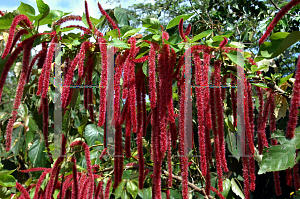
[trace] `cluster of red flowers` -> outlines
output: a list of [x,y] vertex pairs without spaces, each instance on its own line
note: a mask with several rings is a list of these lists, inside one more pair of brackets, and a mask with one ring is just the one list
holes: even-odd
[[[172,149],[176,148],[178,143],[180,166],[182,181],[182,194],[184,199],[188,199],[188,170],[189,166],[187,148],[187,127],[193,123],[188,120],[190,114],[187,110],[187,106],[190,102],[189,93],[186,82],[190,78],[185,75],[188,69],[186,55],[191,54],[192,58],[193,76],[191,81],[196,83],[195,94],[197,111],[198,139],[195,144],[199,151],[200,155],[199,163],[202,174],[206,177],[205,191],[208,196],[212,190],[222,199],[223,183],[223,174],[229,172],[226,160],[224,130],[224,100],[227,100],[225,86],[230,74],[222,74],[222,59],[214,59],[213,52],[226,56],[223,52],[240,51],[236,48],[226,47],[228,40],[225,36],[218,48],[209,47],[204,45],[196,45],[186,50],[185,54],[181,56],[177,63],[177,53],[164,41],[169,39],[169,34],[162,29],[162,46],[153,41],[144,41],[151,45],[148,53],[142,57],[136,58],[140,50],[135,37],[130,37],[128,41],[130,48],[123,51],[113,51],[116,56],[114,78],[114,85],[113,122],[106,118],[107,97],[108,77],[108,51],[106,41],[101,33],[93,25],[89,15],[87,2],[85,0],[85,12],[88,28],[77,25],[70,25],[65,28],[78,28],[88,34],[96,35],[101,57],[101,75],[98,126],[104,128],[104,149],[100,157],[100,161],[107,152],[106,143],[107,126],[110,122],[115,128],[114,187],[116,189],[122,180],[124,156],[122,140],[122,126],[125,121],[125,154],[127,158],[131,158],[131,145],[132,137],[136,137],[139,173],[139,189],[143,189],[144,181],[150,170],[144,168],[145,162],[143,151],[143,139],[146,135],[147,127],[151,120],[151,158],[153,162],[152,197],[162,199],[161,188],[162,159],[167,158],[168,178],[166,183],[168,199],[172,185]],[[40,34],[34,35],[18,44],[14,50],[15,45],[22,35],[29,34],[27,30],[21,29],[15,34],[16,27],[20,21],[28,28],[32,28],[30,20],[24,15],[18,15],[13,21],[6,46],[1,58],[6,60],[0,79],[0,101],[8,71],[23,50],[23,67],[21,72],[12,114],[12,118],[8,121],[6,133],[6,151],[10,151],[11,135],[21,101],[25,84],[29,82],[33,65],[37,62],[38,68],[43,68],[39,78],[37,94],[41,96],[41,103],[38,113],[43,113],[43,132],[45,143],[50,160],[53,164],[48,138],[49,110],[47,97],[52,63],[56,43],[60,40],[55,31],[50,33],[51,42],[48,48],[46,42],[42,43],[42,50],[30,61],[31,49],[35,40]],[[59,194],[62,198],[108,198],[112,181],[109,177],[105,191],[103,189],[103,173],[95,174],[99,169],[98,165],[91,165],[89,146],[81,141],[75,141],[70,144],[71,149],[79,145],[84,149],[87,166],[87,173],[77,171],[75,156],[71,157],[73,173],[63,178],[59,175],[66,152],[66,139],[63,135],[61,156],[54,162],[53,168],[34,168],[22,172],[44,171],[36,184],[34,198],[51,198],[55,189],[62,188]],[[254,136],[254,110],[251,83],[247,80],[238,79],[231,74],[231,83],[230,95],[232,107],[233,127],[237,128],[237,104],[243,106],[244,112],[245,135],[241,137],[243,154],[247,156],[242,157],[245,198],[250,198],[250,190],[255,191],[255,164],[254,159],[255,147],[253,142]],[[66,61],[64,84],[62,92],[62,107],[65,111],[71,102],[73,91],[70,87],[73,83],[74,74],[77,66],[79,78],[75,84],[80,85],[85,78],[86,85],[92,85],[92,79],[94,66],[93,45],[90,41],[84,41],[73,61],[69,56]],[[259,153],[262,154],[263,148],[269,146],[265,131],[269,117],[271,133],[276,130],[274,92],[267,90],[269,95],[265,104],[262,89],[256,86],[259,103],[259,115],[257,124]],[[288,125],[286,134],[288,138],[293,138],[297,120],[298,109],[300,101],[300,60],[296,73]],[[91,121],[95,123],[94,113],[93,88],[84,88],[84,108],[89,111]],[[296,189],[300,188],[298,169],[298,164],[291,170],[287,170],[287,183],[292,187],[293,181]],[[218,190],[211,186],[210,169],[212,164],[213,148],[215,153],[215,164],[218,181]],[[179,117],[177,122],[174,107],[172,85],[177,80],[179,100]],[[178,25],[180,35],[184,43],[188,41],[187,36],[191,33],[192,25],[188,26],[184,33],[183,28],[183,18]],[[71,15],[62,18],[52,24],[52,28],[67,21],[74,20],[82,21],[82,17]],[[117,25],[98,2],[98,7],[113,28],[121,34]],[[238,99],[234,88],[237,83],[244,86],[244,99]],[[274,172],[276,194],[281,195],[279,172]],[[18,182],[16,188],[21,191],[24,198],[30,198],[28,192],[33,186],[24,189]],[[144,73],[143,69],[139,68],[136,73],[136,65],[148,61],[148,78]],[[279,14],[287,12],[291,5],[297,5],[299,1],[292,0]],[[41,185],[49,172],[50,179],[44,191],[41,190]],[[146,99],[148,89],[151,111],[147,114]],[[278,15],[272,23],[267,32],[275,25],[280,18]],[[211,74],[209,69],[210,61],[214,61],[214,68]],[[248,58],[251,65],[256,65],[253,59]],[[127,100],[122,108],[120,99]],[[101,179],[97,186],[95,182],[96,177]],[[277,145],[277,141],[273,139],[271,145]],[[238,72],[244,69],[237,67]],[[212,136],[214,143],[212,147],[211,140]]]

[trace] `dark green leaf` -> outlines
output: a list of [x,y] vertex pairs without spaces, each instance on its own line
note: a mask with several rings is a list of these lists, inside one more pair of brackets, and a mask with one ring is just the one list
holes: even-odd
[[[9,29],[11,25],[14,18],[14,15],[13,14],[9,12],[10,13],[5,14],[4,16],[0,17],[0,29]],[[8,56],[7,57],[8,59]]]
[[280,79],[278,85],[279,86],[284,83],[292,77],[293,77],[294,73],[291,74]]
[[108,32],[106,32],[106,35],[108,35],[112,37],[113,38],[118,38],[119,36],[118,31],[119,30],[116,29],[112,30]]
[[15,187],[16,185],[15,178],[11,175],[6,174],[4,175],[0,175],[0,185],[6,187]]
[[[271,58],[277,57],[278,55],[282,53],[291,46],[295,43],[299,41],[300,39],[300,32],[298,31],[294,31],[292,32],[285,37],[275,51],[272,55]],[[271,38],[273,36],[272,34]]]
[[189,14],[184,14],[176,17],[169,22],[166,28],[167,29],[171,28],[179,24],[179,23],[182,17],[185,21],[186,20],[193,16],[194,14],[195,13],[191,13]]
[[42,0],[38,0],[36,1],[37,5],[40,15],[37,16],[36,20],[41,20],[43,19],[48,15],[50,11],[50,6],[49,8],[48,4],[44,3],[44,1]]
[[244,58],[242,54],[240,52],[236,51],[232,51],[228,53],[226,53],[229,59],[236,64],[241,67],[244,67]]
[[141,30],[141,28],[138,28],[130,30],[124,34],[123,38],[129,37],[133,35]]
[[158,19],[154,18],[146,18],[148,19],[144,19],[142,20],[143,24],[143,27],[149,28],[153,29],[158,30],[160,26],[160,21]]
[[252,83],[252,85],[264,88],[268,88],[268,86],[266,84],[262,83]]
[[136,197],[138,193],[138,189],[139,191],[138,186],[138,182],[135,180],[131,180],[127,182],[126,189],[131,195],[133,198],[137,198]]
[[151,187],[149,188],[145,188],[142,190],[139,189],[138,191],[138,195],[143,199],[152,199],[152,188]]
[[23,129],[24,129],[23,125],[18,126],[16,129],[13,130],[12,134],[11,147],[11,151],[15,154],[13,155],[18,155],[20,151],[23,146],[24,140]]
[[128,44],[122,41],[117,39],[114,39],[112,40],[114,44],[114,47],[125,48],[129,49],[131,48],[127,45]]
[[119,25],[122,26],[129,25],[128,22],[127,14],[125,10],[122,8],[116,7],[114,10],[114,14],[117,20]]
[[243,199],[245,198],[245,197],[242,190],[241,189],[237,183],[236,184],[237,179],[236,178],[232,178],[231,181],[232,190],[235,194],[239,196]]
[[100,141],[98,142],[103,143],[103,137],[104,133],[102,128],[99,127],[94,124],[90,124],[88,125],[87,125],[85,129],[84,136],[87,142],[88,146],[90,146],[95,145],[95,141]]
[[29,149],[28,151],[28,155],[29,159],[33,165],[33,167],[45,167],[47,164],[47,155],[45,151],[45,143],[39,139],[40,140],[36,140]]
[[0,198],[10,198],[11,192],[10,190],[9,190],[5,187],[0,186]]
[[[17,8],[19,9],[16,9],[20,11],[20,15],[21,14],[28,16],[29,18],[33,15],[35,15],[35,9],[31,6],[28,4],[21,2],[21,5]],[[30,14],[32,15],[28,15],[28,13]]]
[[[287,140],[284,138],[278,138],[278,141],[282,144],[280,145],[272,146],[268,148],[264,148],[263,153],[263,157],[261,165],[258,174],[262,174],[266,172],[284,170],[290,167],[291,169],[295,164],[295,160],[294,160],[296,156],[295,150],[299,148],[300,148],[300,135],[298,134],[294,134],[296,135],[293,139],[289,140]],[[296,132],[299,132],[299,126],[296,130]]]
[[192,42],[198,41],[199,40],[209,35],[214,31],[212,30],[209,30],[202,32],[199,34],[193,37]]
[[227,177],[223,182],[223,189],[222,196],[223,194],[224,198],[227,198],[227,196],[229,192],[231,187],[231,183],[229,179]]
[[125,188],[126,180],[122,180],[118,186],[115,190],[115,197],[116,199],[121,197],[122,192],[125,192]]

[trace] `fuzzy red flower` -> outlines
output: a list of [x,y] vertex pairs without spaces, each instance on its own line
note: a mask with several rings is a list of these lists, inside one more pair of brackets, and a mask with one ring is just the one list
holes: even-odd
[[21,21],[25,22],[25,26],[26,25],[31,28],[31,24],[32,24],[28,17],[24,15],[20,15],[16,16],[13,20],[12,24],[11,24],[8,38],[4,51],[1,57],[3,59],[7,56],[10,50],[13,43],[13,40],[16,27],[19,23]]
[[270,34],[275,27],[276,25],[285,14],[293,7],[299,4],[300,2],[299,0],[293,0],[291,1],[281,9],[280,10],[277,14],[276,16],[267,28],[266,32],[264,34],[260,39],[259,41],[259,45],[261,45]]
[[297,124],[298,115],[297,117],[299,111],[298,110],[298,109],[300,105],[300,56],[299,54],[297,68],[295,74],[295,79],[292,97],[291,100],[291,104],[289,116],[289,120],[287,126],[286,133],[286,137],[291,138],[295,137],[294,136],[294,132]]
[[121,35],[120,30],[116,24],[112,19],[106,12],[102,7],[100,3],[98,1],[98,7],[100,11],[102,14],[103,15],[104,15],[108,22],[112,25],[113,29],[117,29],[118,31],[119,36]]

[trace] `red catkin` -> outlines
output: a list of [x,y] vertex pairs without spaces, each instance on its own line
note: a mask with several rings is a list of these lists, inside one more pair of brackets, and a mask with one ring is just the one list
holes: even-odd
[[211,190],[216,193],[219,198],[224,199],[225,199],[223,195],[215,188],[214,187],[210,187]]
[[286,169],[286,177],[287,185],[291,187],[293,186],[293,179],[292,170],[288,169]]
[[30,53],[33,43],[34,40],[29,40],[29,42],[24,44],[23,49],[24,50],[23,57],[23,63],[22,61],[23,66],[21,72],[18,85],[16,92],[14,104],[14,109],[12,113],[12,117],[9,121],[8,126],[6,130],[7,139],[6,140],[6,149],[4,150],[8,151],[10,150],[11,140],[11,135],[13,128],[13,124],[16,118],[17,114],[18,113],[14,112],[18,110],[20,105],[24,87],[26,83],[26,78],[28,70],[29,65]]
[[127,158],[130,158],[131,157],[131,153],[130,149],[131,145],[131,121],[130,116],[131,115],[127,114],[125,128],[125,153]]
[[73,162],[72,170],[73,172],[72,171],[73,179],[73,183],[74,189],[72,193],[73,194],[74,192],[74,194],[73,198],[76,199],[78,198],[78,177],[76,165],[76,160],[74,156],[72,156],[71,161],[72,162]]
[[51,172],[51,168],[49,168],[45,170],[39,178],[36,184],[36,187],[34,195],[34,199],[37,199],[38,198],[38,194],[43,181],[47,174]]
[[94,29],[93,28],[93,26],[89,16],[88,5],[86,0],[85,1],[85,9],[86,19],[90,30]]
[[53,162],[53,159],[51,154],[50,151],[48,139],[48,127],[49,123],[48,121],[49,113],[49,109],[48,98],[46,97],[47,98],[42,98],[43,114],[43,133],[44,137],[45,145],[47,149],[47,152],[49,156],[50,161]]
[[[274,112],[275,110],[275,95],[277,95],[273,92],[271,92],[275,94],[272,96],[272,100],[271,100],[269,113],[270,115],[270,129],[271,133],[274,133],[276,129],[276,120]],[[279,171],[275,171],[274,173],[273,171],[273,175],[275,187],[275,192],[277,196],[279,196],[283,193],[281,193],[280,180]],[[277,141],[276,139],[272,139],[272,145],[277,145]],[[250,168],[251,170],[251,167]]]
[[30,199],[30,198],[29,194],[23,186],[17,182],[16,183],[16,188],[21,192],[25,199]]
[[299,176],[299,163],[298,163],[294,165],[293,170],[293,172],[294,186],[296,192],[300,187]]
[[[223,185],[222,180],[223,172],[222,174],[221,160],[219,146],[219,140],[217,130],[216,114],[216,110],[215,97],[214,88],[210,88],[210,100],[211,116],[212,126],[214,137],[214,144],[216,160],[216,165],[218,177],[218,187],[220,191],[223,191]],[[212,79],[211,83],[213,84],[214,83],[213,79],[214,77],[212,74],[211,79]]]
[[13,48],[17,42],[21,37],[22,35],[27,34],[28,34],[28,31],[26,29],[22,29],[18,31],[14,37],[11,47],[9,53],[12,53],[10,52],[14,49]]
[[155,61],[155,53],[156,55],[155,48],[153,41],[150,45],[149,58],[149,64],[148,62],[149,70],[149,91],[150,103],[151,109],[154,109],[156,104],[156,80]]
[[46,198],[51,198],[52,196],[52,194],[54,190],[54,185],[55,179],[57,172],[59,172],[60,165],[64,158],[63,157],[59,157],[55,162],[53,167],[51,171],[50,178],[46,191]]
[[85,34],[91,34],[91,30],[89,30],[89,29],[79,25],[70,25],[65,27],[64,27],[61,29],[68,28],[76,28],[81,30],[84,31]]
[[19,23],[21,21],[25,22],[26,26],[31,27],[29,28],[33,27],[30,25],[32,24],[28,17],[24,15],[17,15],[13,20],[13,21],[10,27],[8,39],[3,53],[1,57],[3,60],[7,56],[10,50],[13,43],[13,40],[16,27]]
[[89,198],[92,198],[94,187],[94,180],[93,176],[91,163],[90,156],[89,148],[87,144],[81,141],[75,141],[70,144],[70,147],[73,147],[77,145],[81,145],[84,148],[86,161],[87,167],[87,168],[89,175],[90,181],[89,179],[91,189],[90,190],[89,194]]
[[3,16],[6,14],[0,10],[0,15]]
[[[108,68],[107,57],[107,51],[106,40],[102,38],[99,38],[98,41],[100,49],[102,62],[101,80],[100,85],[101,85],[100,90],[100,98],[99,111],[99,115],[98,126],[102,127],[105,121],[106,105],[106,99],[107,81],[107,72]],[[98,5],[100,5],[99,2]]]
[[231,95],[232,109],[233,113],[234,127],[237,127],[237,103],[236,99],[237,97],[235,91],[237,89],[233,88],[236,86],[236,80],[235,76],[231,74]]
[[[253,142],[253,132],[250,123],[249,105],[248,86],[249,86],[246,79],[245,79],[244,83],[245,87],[244,92],[244,118],[245,128],[248,144],[250,149],[250,153],[251,155],[254,154],[254,147],[255,149]],[[252,108],[251,106],[250,108]]]
[[184,35],[187,36],[190,34],[192,27],[191,23],[190,25],[189,23],[188,27],[187,27]]
[[22,52],[23,48],[23,46],[19,47],[17,47],[9,57],[6,62],[3,68],[0,79],[0,101],[1,101],[3,89],[8,73],[11,67],[15,61],[18,57],[18,55]]
[[187,40],[184,33],[183,28],[183,23],[184,19],[182,17],[179,22],[178,29],[179,29],[179,33],[182,39],[183,40],[185,41],[183,42],[187,42]]
[[193,54],[194,58],[195,67],[196,79],[196,83],[197,87],[195,88],[196,92],[196,99],[197,99],[196,103],[197,107],[198,129],[198,134],[199,140],[198,140],[200,155],[201,155],[200,164],[201,169],[203,176],[206,176],[206,170],[207,166],[206,157],[205,139],[204,112],[204,89],[206,89],[202,86],[204,86],[203,80],[205,79],[203,78],[204,70],[203,65],[202,65],[199,53],[195,51]]
[[172,186],[172,161],[171,152],[172,154],[171,147],[171,137],[170,128],[167,132],[168,140],[167,156],[168,168],[168,174],[169,172],[168,179],[168,187],[171,188]]
[[[103,199],[103,180],[102,180],[98,183],[95,193],[95,199],[100,199],[98,198]],[[102,175],[100,172],[100,177],[102,177]]]
[[299,4],[300,2],[299,0],[292,0],[286,5],[278,12],[273,20],[267,28],[266,32],[263,35],[260,39],[259,41],[259,45],[261,45],[270,34],[275,27],[276,25],[289,10],[293,7]]
[[227,43],[228,43],[228,39],[226,37],[222,37],[225,39],[220,43],[219,47],[220,49],[224,48]]
[[104,15],[108,22],[112,25],[113,29],[117,29],[118,31],[119,36],[121,35],[120,30],[116,24],[112,19],[106,12],[102,7],[98,1],[98,7],[99,9],[102,14],[103,15]]
[[286,137],[291,139],[292,138],[294,137],[294,132],[297,124],[298,116],[298,109],[300,105],[300,56],[299,54],[297,68],[295,74],[295,80],[293,90],[293,94],[292,94],[290,111],[289,116],[289,120],[287,126],[286,133]]
[[266,124],[268,116],[270,103],[271,103],[272,97],[272,95],[274,94],[270,93],[264,108],[261,119],[260,123],[258,127],[258,134],[260,135],[261,141],[260,139],[261,145],[262,147],[258,149],[261,149],[259,150],[259,154],[262,154],[262,149],[264,148],[261,148],[264,146],[268,147],[268,143],[266,138],[265,127],[266,129]]
[[223,104],[222,100],[220,84],[221,84],[220,79],[221,81],[221,60],[217,60],[215,63],[214,67],[215,71],[215,87],[216,85],[215,92],[216,104],[218,128],[219,143],[220,157],[222,167],[225,173],[229,171],[227,167],[227,161],[225,155],[225,146],[224,135],[223,116]]
[[54,29],[54,26],[57,25],[59,26],[60,25],[63,23],[67,22],[68,21],[82,21],[82,17],[80,16],[74,15],[71,15],[63,17],[57,21],[52,23],[52,29]]
[[[73,182],[75,181],[71,181],[72,175],[68,175],[70,176],[67,176],[63,184],[61,195],[61,198],[65,198],[66,193],[68,188],[72,185],[71,182],[75,183]],[[73,191],[75,191],[74,189]]]
[[180,100],[179,105],[180,103],[179,122],[179,149],[181,168],[181,173],[183,181],[182,182],[182,194],[184,199],[188,199],[188,163],[187,152],[185,148],[183,148],[187,146],[186,130],[185,123],[185,102],[188,98],[185,93],[184,90],[184,76],[183,78],[184,71],[182,71],[182,79],[180,83]]
[[109,199],[109,195],[112,181],[110,177],[109,179],[106,186],[104,195],[104,199]]
[[244,185],[244,189],[245,199],[250,199],[250,192],[249,181],[248,162],[248,157],[242,157],[243,163],[243,171]]

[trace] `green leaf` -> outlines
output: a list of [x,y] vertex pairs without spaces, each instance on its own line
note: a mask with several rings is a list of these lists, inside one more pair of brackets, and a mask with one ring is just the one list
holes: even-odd
[[138,193],[138,189],[139,191],[138,186],[138,182],[135,180],[131,180],[127,182],[126,186],[126,190],[130,193],[133,198],[137,198],[136,197]]
[[126,43],[122,41],[117,39],[114,39],[112,40],[114,44],[114,47],[123,48],[130,49],[130,48]]
[[252,83],[252,85],[264,88],[268,88],[268,86],[266,84],[262,83]]
[[141,28],[135,28],[137,29],[133,29],[126,32],[123,37],[124,38],[128,37],[133,35],[141,30]]
[[122,26],[129,25],[128,22],[127,14],[125,10],[125,9],[119,7],[115,7],[117,8],[114,8],[114,14],[117,20],[119,25]]
[[[300,39],[300,31],[293,31],[284,38],[275,51],[272,55],[271,58],[277,57],[278,55],[282,53],[291,46],[295,43],[299,41]],[[269,38],[271,39],[273,35]]]
[[11,192],[10,190],[9,190],[5,187],[0,186],[0,198],[10,198]]
[[48,6],[49,5],[43,2],[45,1],[41,0],[36,0],[37,5],[40,15],[39,14],[36,18],[36,20],[41,20],[45,18],[49,13],[50,11],[50,7]]
[[0,175],[0,185],[6,187],[15,187],[16,185],[15,179],[12,175],[8,175],[6,174],[4,175]]
[[157,30],[149,28],[148,27],[145,31],[151,32],[151,33],[155,34],[159,34],[159,32]]
[[116,199],[121,197],[122,192],[125,192],[125,188],[126,180],[122,180],[118,186],[115,190],[115,197]]
[[179,23],[182,17],[185,21],[186,20],[190,18],[195,14],[193,13],[189,13],[191,14],[184,14],[176,17],[171,20],[168,24],[166,28],[167,29],[171,28],[179,24]]
[[161,37],[160,35],[153,35],[152,37],[155,41],[159,41]]
[[214,31],[212,30],[209,30],[202,32],[199,34],[193,37],[192,42],[198,41],[199,40],[203,38],[208,36],[209,35]]
[[29,159],[33,165],[33,167],[45,167],[47,164],[47,155],[45,151],[45,143],[39,139],[35,141],[29,149],[28,151],[28,155]]
[[143,64],[142,68],[143,72],[145,75],[146,76],[148,77],[148,71],[149,73],[148,66],[148,61],[145,61]]
[[227,177],[223,182],[223,189],[222,196],[223,194],[224,198],[227,198],[227,196],[229,192],[231,187],[231,183],[229,179]]
[[[14,15],[13,14],[9,12],[10,13],[5,14],[4,16],[0,17],[0,29],[9,29],[11,25],[14,18]],[[8,59],[8,56],[7,57]]]
[[[33,17],[31,16],[36,14],[35,13],[35,10],[31,5],[21,2],[21,5],[17,8],[19,9],[16,9],[20,11],[20,15],[21,14],[28,16],[29,20],[31,18],[29,17]],[[32,14],[30,15],[28,14]]]
[[24,129],[23,125],[18,126],[16,129],[13,130],[12,135],[11,146],[11,150],[16,156],[20,154],[19,153],[22,147],[23,147],[24,139],[23,131]]
[[144,19],[142,20],[143,24],[143,27],[149,28],[153,29],[158,30],[160,26],[160,21],[158,19],[154,18],[146,18],[148,19]]
[[50,9],[48,5],[49,4],[47,4],[42,0],[36,0],[37,5],[39,12],[40,14],[41,12],[41,14],[49,11]]
[[181,195],[181,193],[177,190],[170,189],[170,199],[178,199],[182,198]]
[[237,179],[236,178],[232,178],[231,181],[232,190],[235,194],[239,196],[243,199],[246,197],[244,195],[243,192],[235,181],[237,181]]
[[29,129],[26,133],[26,145],[27,147],[29,142],[30,143],[33,139],[37,129],[37,125],[32,117],[33,116],[29,116],[26,122],[26,126],[30,127],[29,128]]
[[151,187],[149,188],[145,188],[142,190],[139,189],[138,192],[139,197],[141,197],[143,199],[152,199],[152,188]]
[[[294,162],[295,157],[295,153],[296,147],[294,144],[282,144],[284,145],[279,145],[271,146],[268,148],[264,148],[263,153],[263,157],[262,161],[258,174],[263,174],[267,172],[274,171],[284,170],[290,167],[291,169],[295,164],[295,160]],[[299,142],[300,144],[300,139]]]
[[[50,10],[49,14],[43,19],[39,22],[39,25],[52,24],[52,22],[57,20],[64,16],[70,14],[59,10]],[[37,24],[37,22],[34,23]]]
[[280,79],[278,85],[279,86],[287,81],[292,77],[293,77],[294,73],[291,74]]
[[108,32],[106,32],[106,35],[108,35],[112,37],[113,38],[118,38],[119,36],[118,31],[119,30],[116,29],[112,30]]
[[133,27],[128,25],[124,25],[126,26],[122,26],[120,29],[121,35],[122,36],[127,32],[135,28]]
[[99,127],[94,124],[90,124],[88,125],[87,125],[85,129],[84,136],[87,142],[88,146],[90,146],[95,145],[95,141],[100,141],[98,142],[103,143],[103,137],[104,133],[102,128]]
[[236,64],[241,67],[244,67],[244,60],[243,56],[240,52],[236,51],[232,51],[228,53],[226,53],[226,54],[230,60]]

